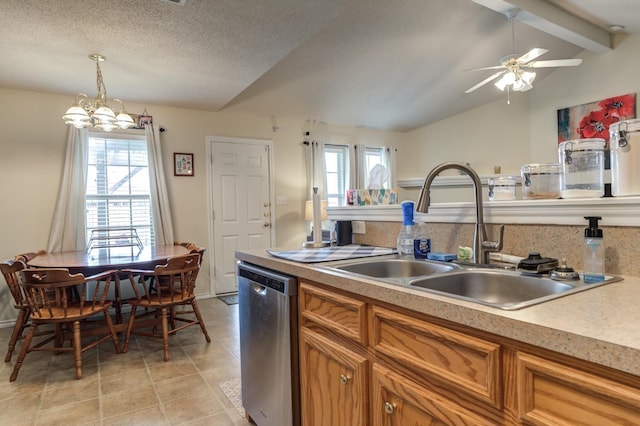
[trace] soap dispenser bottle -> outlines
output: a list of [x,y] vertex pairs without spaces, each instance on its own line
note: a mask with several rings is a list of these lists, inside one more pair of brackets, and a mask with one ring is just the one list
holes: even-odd
[[583,217],[589,221],[589,227],[585,229],[584,235],[583,262],[583,279],[585,283],[594,283],[604,281],[605,269],[605,250],[603,238],[603,233],[602,229],[598,228],[598,221],[603,218],[596,216]]
[[414,201],[404,201],[401,203],[403,218],[403,222],[397,238],[397,250],[399,256],[409,256],[413,257],[414,253],[414,225],[413,221],[414,211]]

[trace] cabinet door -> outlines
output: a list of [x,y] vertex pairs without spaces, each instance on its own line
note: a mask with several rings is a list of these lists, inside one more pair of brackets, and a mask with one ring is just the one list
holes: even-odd
[[520,420],[528,424],[556,426],[585,425],[601,426],[640,425],[640,390],[548,360],[529,354],[517,352],[517,375],[516,379]]
[[428,425],[430,426],[441,425],[493,425],[493,423],[478,416],[466,410],[455,403],[424,388],[418,384],[401,375],[394,372],[379,364],[374,364],[372,380],[372,426]]
[[368,362],[366,358],[344,347],[344,345],[336,342],[303,326],[300,335],[300,370],[302,426],[367,426],[368,394],[367,378],[368,370]]

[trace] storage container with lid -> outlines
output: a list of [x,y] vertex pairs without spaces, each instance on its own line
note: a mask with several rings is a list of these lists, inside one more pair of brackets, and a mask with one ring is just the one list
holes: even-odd
[[560,183],[561,167],[559,163],[533,163],[521,166],[522,188],[522,194],[524,199],[553,199],[560,198]]
[[488,178],[488,192],[489,200],[516,200],[516,187],[517,181],[515,177],[509,176],[496,176],[498,177]]
[[598,198],[604,196],[604,155],[605,143],[604,139],[596,138],[590,138],[588,139],[579,139],[562,142],[559,146],[558,150],[560,163],[562,168],[560,194],[562,198]]
[[613,196],[627,196],[640,195],[640,119],[634,119],[613,123],[610,127],[611,184],[611,191]]

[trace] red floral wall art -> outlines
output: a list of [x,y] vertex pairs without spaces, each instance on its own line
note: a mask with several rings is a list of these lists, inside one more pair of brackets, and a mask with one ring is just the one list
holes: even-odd
[[560,109],[557,112],[558,126],[558,143],[568,140],[588,138],[601,138],[608,142],[609,140],[609,126],[613,123],[620,121],[631,119],[636,117],[636,94],[631,93],[581,105]]

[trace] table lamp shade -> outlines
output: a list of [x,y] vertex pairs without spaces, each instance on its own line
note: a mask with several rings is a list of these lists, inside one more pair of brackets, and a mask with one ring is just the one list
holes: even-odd
[[[307,200],[305,204],[305,221],[313,221],[313,205],[312,200]],[[326,200],[321,200],[321,220],[327,220],[328,218],[326,209],[328,205],[328,201]]]

